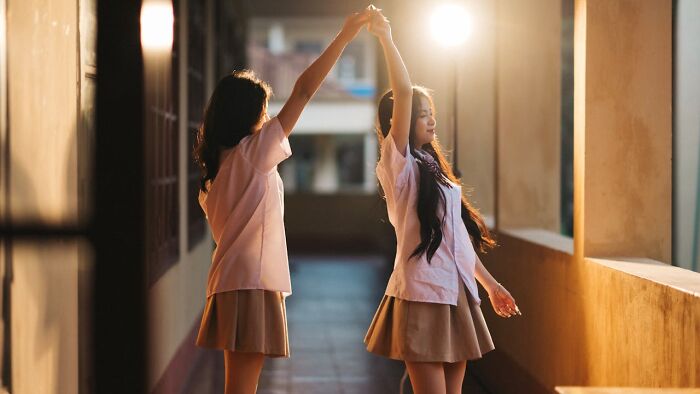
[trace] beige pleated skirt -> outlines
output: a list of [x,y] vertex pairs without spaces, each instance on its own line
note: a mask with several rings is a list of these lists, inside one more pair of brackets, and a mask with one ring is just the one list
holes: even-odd
[[243,352],[262,353],[269,357],[290,357],[288,337],[285,300],[281,292],[262,290],[236,290],[215,294],[208,297],[202,318],[196,344],[201,347],[222,349]]
[[457,306],[443,304],[408,301],[389,296],[384,296],[369,328],[364,341],[369,352],[393,359],[414,362],[454,362],[477,359],[495,348],[480,307],[461,284],[459,293]]

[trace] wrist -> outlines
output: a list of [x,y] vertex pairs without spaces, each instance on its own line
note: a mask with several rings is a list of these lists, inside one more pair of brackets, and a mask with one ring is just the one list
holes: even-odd
[[388,33],[384,35],[378,37],[380,44],[385,45],[393,44],[391,33]]
[[502,286],[500,283],[495,280],[493,280],[485,286],[486,290],[489,295],[492,295],[496,293]]

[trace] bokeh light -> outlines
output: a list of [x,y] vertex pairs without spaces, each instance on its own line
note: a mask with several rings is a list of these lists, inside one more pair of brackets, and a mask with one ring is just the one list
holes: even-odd
[[472,20],[468,12],[461,6],[454,4],[445,4],[438,7],[433,13],[431,17],[431,31],[434,38],[442,45],[449,47],[455,46],[463,43],[468,38],[471,33],[473,25]]
[[173,42],[173,24],[174,18],[172,4],[170,1],[145,1],[142,7],[140,19],[141,33],[141,46],[146,50],[171,50]]

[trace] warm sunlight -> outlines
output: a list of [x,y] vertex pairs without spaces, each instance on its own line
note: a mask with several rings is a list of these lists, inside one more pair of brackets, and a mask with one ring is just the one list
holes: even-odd
[[141,11],[140,23],[141,27],[141,43],[143,48],[147,50],[168,50],[172,47],[173,39],[173,22],[174,18],[172,4],[171,2],[155,1],[148,1],[143,4]]
[[470,16],[464,8],[458,5],[452,4],[446,4],[437,8],[434,12],[431,18],[431,29],[433,37],[441,44],[449,47],[461,44],[467,39],[471,32],[472,28],[472,21]]

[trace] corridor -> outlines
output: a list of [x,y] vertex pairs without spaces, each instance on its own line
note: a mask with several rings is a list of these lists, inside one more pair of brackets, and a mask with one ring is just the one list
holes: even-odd
[[[268,359],[262,372],[258,394],[314,393],[373,394],[397,393],[404,370],[403,364],[372,355],[364,349],[363,337],[382,295],[388,273],[385,262],[380,257],[304,257],[298,256],[289,258],[292,271],[293,295],[287,299],[289,336],[292,355],[290,359]],[[223,391],[223,362],[219,351],[208,351],[204,362],[196,370],[185,393],[219,393]],[[487,393],[468,375],[464,385],[464,393],[477,394]],[[407,381],[405,393],[411,393],[410,386]]]
[[[508,394],[599,393],[601,387],[639,392],[700,388],[700,22],[700,0],[378,0],[412,83],[432,90],[435,131],[449,168],[460,171],[463,197],[480,213],[499,246],[479,255],[485,269],[515,297],[523,316],[505,320],[495,314],[484,292],[482,311],[497,349],[468,366],[463,392]],[[274,118],[288,101],[301,74],[336,39],[346,17],[368,6],[367,0],[147,0],[125,1],[73,0],[0,0],[0,393],[221,394],[224,388],[223,352],[195,346],[216,242],[199,200],[203,170],[192,155],[216,83],[237,70],[252,69],[273,91],[265,109]],[[386,285],[398,242],[375,169],[382,153],[376,131],[379,99],[391,84],[382,43],[364,26],[345,48],[299,118],[288,141],[293,154],[277,165],[284,192],[283,219],[294,294],[287,300],[291,359],[268,359],[259,382],[259,393],[399,393],[405,365],[367,353],[362,341]],[[445,6],[457,6],[462,12],[445,14]],[[243,224],[244,215],[232,217],[231,224]]]

